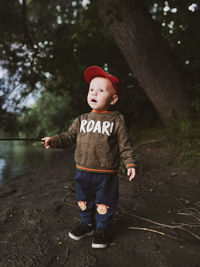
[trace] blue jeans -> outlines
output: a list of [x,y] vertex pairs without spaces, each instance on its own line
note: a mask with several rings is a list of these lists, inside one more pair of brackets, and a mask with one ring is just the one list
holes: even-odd
[[93,217],[96,212],[96,223],[97,228],[106,228],[109,220],[111,219],[115,212],[118,199],[118,177],[116,173],[108,174],[97,173],[93,173],[77,170],[76,173],[76,190],[77,198],[81,219],[83,223],[89,224],[93,224]]

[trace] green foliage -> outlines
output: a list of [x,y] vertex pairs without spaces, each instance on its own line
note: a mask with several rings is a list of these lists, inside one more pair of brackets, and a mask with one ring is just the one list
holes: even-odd
[[6,110],[3,106],[4,101],[4,97],[2,96],[0,96],[0,118],[1,124],[0,133],[0,137],[3,138],[14,137],[16,134],[18,130],[18,126],[16,114],[13,113]]
[[[15,98],[21,101],[31,92],[40,88],[57,96],[62,96],[68,93],[73,101],[72,113],[77,115],[89,111],[86,99],[88,86],[83,78],[83,73],[86,68],[91,65],[98,65],[106,69],[110,72],[118,76],[121,82],[121,95],[119,103],[117,107],[123,112],[127,120],[128,125],[139,122],[144,121],[147,115],[153,114],[148,119],[149,122],[156,118],[153,106],[147,98],[142,89],[138,85],[121,53],[98,18],[96,2],[94,0],[88,8],[83,8],[80,1],[43,1],[27,1],[24,7],[18,1],[12,8],[11,0],[7,2],[3,0],[0,5],[6,16],[12,13],[12,22],[6,24],[2,22],[0,26],[2,37],[0,44],[2,48],[0,56],[5,68],[9,70],[10,77],[15,77],[13,87],[9,81],[7,96],[15,89],[15,83],[19,82],[17,97]],[[28,134],[28,129],[38,127],[37,134],[38,136],[42,131],[36,119],[36,115],[40,116],[40,113],[35,111],[27,111],[30,117],[34,127],[27,120],[26,127],[21,127],[21,132]],[[150,112],[145,113],[143,106],[148,107]],[[131,105],[125,104],[132,98]],[[15,25],[13,21],[21,21]],[[69,121],[73,117],[68,117]],[[21,119],[18,124],[22,123]],[[40,105],[39,101],[36,105]]]
[[18,120],[21,127],[20,132],[20,137],[32,138],[39,138],[50,135],[49,136],[66,131],[74,115],[72,108],[72,102],[71,97],[67,93],[62,96],[57,96],[52,93],[46,92],[41,95],[41,97],[34,106],[28,109],[24,109],[24,112],[20,114]]
[[166,136],[170,142],[170,146],[174,157],[176,157],[177,163],[183,165],[187,167],[192,167],[190,166],[198,165],[200,161],[200,142],[199,138],[200,134],[200,125],[199,121],[194,121],[187,119],[185,119],[175,123],[166,129]]
[[[154,127],[149,127],[140,129],[135,127],[130,130],[130,136],[134,145],[139,149],[140,147],[145,148],[157,147],[157,144],[160,148],[160,149],[170,154],[170,160],[173,160],[174,163],[178,165],[188,167],[199,166],[200,162],[200,138],[199,140],[200,132],[200,120],[184,119],[179,121],[175,122],[170,125],[165,127],[161,125],[154,125]],[[165,164],[169,164],[166,161]]]
[[[69,96],[73,104],[66,120],[70,120],[79,114],[89,110],[86,102],[87,86],[83,78],[83,72],[89,65],[98,65],[118,76],[121,82],[121,93],[120,100],[116,107],[120,109],[125,116],[129,127],[136,125],[144,128],[152,126],[159,119],[153,106],[132,74],[127,64],[117,46],[112,39],[98,17],[97,1],[92,1],[88,7],[84,8],[81,1],[26,0],[22,1],[2,0],[0,4],[0,59],[1,63],[8,71],[7,84],[5,79],[0,79],[0,89],[4,94],[2,105],[8,104],[8,97],[16,91],[14,99],[18,105],[31,92],[43,89],[55,97],[61,97]],[[200,17],[198,8],[192,13],[187,7],[194,3],[200,4],[196,1],[184,1],[176,0],[172,2],[163,0],[159,1],[146,0],[146,5],[153,17],[160,25],[160,30],[174,53],[174,57],[189,76],[193,87],[189,91],[192,101],[191,105],[196,112],[200,111],[199,89],[200,55],[199,51],[200,43],[199,33]],[[28,136],[29,129],[38,130],[34,134],[39,135],[48,132],[58,122],[56,130],[61,129],[61,123],[52,116],[53,123],[45,128],[39,124],[48,125],[47,121],[38,123],[41,112],[36,112],[37,106],[33,109],[26,111],[30,118],[31,123],[25,118],[18,121],[22,125],[20,131]],[[115,14],[120,21],[124,20],[121,16],[120,1],[116,0],[111,7],[110,12]],[[170,9],[169,13],[162,11],[168,2]],[[176,13],[171,12],[171,8],[178,8]],[[36,106],[42,104],[37,101]],[[52,103],[52,108],[57,106]]]
[[174,148],[175,150],[178,155],[178,163],[185,166],[190,167],[199,164],[200,158],[200,142],[199,138],[200,132],[200,123],[197,121],[195,122],[187,120],[183,120],[178,123],[177,127],[174,127],[174,138],[173,136]]
[[199,112],[200,112],[200,83],[199,83],[195,85],[193,89],[195,93],[192,99],[191,103],[192,107],[194,110],[194,111]]

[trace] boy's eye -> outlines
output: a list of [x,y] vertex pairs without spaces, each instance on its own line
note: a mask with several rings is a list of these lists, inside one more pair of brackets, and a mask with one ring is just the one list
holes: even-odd
[[104,92],[104,90],[102,89],[100,89],[100,92]]
[[94,89],[90,88],[90,91],[94,91]]

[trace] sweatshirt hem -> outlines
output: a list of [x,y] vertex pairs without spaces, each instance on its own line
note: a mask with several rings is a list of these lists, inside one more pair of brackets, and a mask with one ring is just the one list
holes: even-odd
[[76,166],[77,169],[89,172],[102,173],[115,173],[119,171],[117,170],[104,170],[100,169],[88,168],[77,165]]

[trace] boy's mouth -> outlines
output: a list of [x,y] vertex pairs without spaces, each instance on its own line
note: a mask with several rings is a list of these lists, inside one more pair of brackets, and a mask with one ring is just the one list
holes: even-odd
[[91,102],[96,103],[97,103],[97,100],[95,99],[91,99]]

